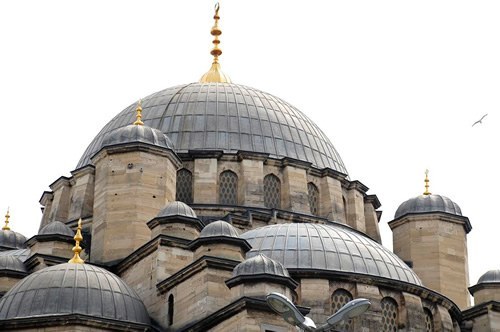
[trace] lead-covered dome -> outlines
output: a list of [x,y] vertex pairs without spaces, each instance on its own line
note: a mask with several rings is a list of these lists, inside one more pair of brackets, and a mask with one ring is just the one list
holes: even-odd
[[428,195],[421,195],[410,199],[402,203],[398,208],[395,214],[395,219],[403,216],[407,214],[421,213],[442,212],[460,216],[463,216],[460,208],[457,204],[447,197],[440,195],[430,194]]
[[0,249],[8,250],[11,249],[22,249],[26,248],[25,242],[27,240],[25,236],[21,234],[11,230],[4,229],[0,229]]
[[495,283],[500,284],[500,270],[491,270],[489,271],[488,271],[481,276],[478,281],[477,284],[486,283]]
[[74,234],[74,232],[70,227],[63,223],[59,221],[52,221],[46,225],[40,230],[38,234],[41,235],[60,235],[67,236],[73,238]]
[[335,224],[290,223],[265,226],[244,233],[240,236],[248,241],[253,248],[247,253],[247,257],[263,254],[283,264],[289,270],[334,271],[365,274],[393,279],[418,285],[422,285],[421,280],[399,257],[378,243],[346,226]]
[[239,234],[235,227],[229,223],[225,221],[221,220],[217,220],[212,222],[204,227],[200,234],[199,238],[206,237],[218,237],[222,236],[226,237],[239,238]]
[[88,264],[79,264],[65,263],[42,269],[31,274],[20,281],[0,299],[0,320],[39,317],[51,317],[55,315],[72,314],[87,315],[99,319],[114,320],[124,322],[129,322],[150,325],[149,316],[144,305],[136,293],[118,277],[104,269]]
[[[300,111],[281,99],[256,89],[240,85],[227,83],[193,83],[165,89],[142,99],[142,119],[145,125],[160,130],[170,138],[177,152],[186,152],[199,149],[221,150],[227,153],[234,153],[240,150],[267,153],[272,157],[288,157],[309,162],[320,168],[328,167],[346,174],[347,170],[333,145],[319,127]],[[134,110],[136,105],[132,104],[112,119],[92,141],[78,163],[77,169],[90,163],[90,157],[101,149],[104,137],[110,132],[134,122]]]
[[174,201],[169,203],[158,213],[157,218],[162,217],[174,217],[174,216],[190,218],[197,219],[196,213],[195,213],[193,209],[183,202],[178,201]]
[[173,149],[173,145],[170,139],[162,131],[143,125],[137,125],[129,124],[128,126],[120,127],[105,134],[103,138],[102,147],[108,146],[119,145],[138,142],[163,148]]

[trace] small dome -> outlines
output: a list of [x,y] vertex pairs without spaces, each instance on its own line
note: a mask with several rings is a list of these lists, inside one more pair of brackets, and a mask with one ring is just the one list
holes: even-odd
[[25,242],[27,240],[25,236],[19,233],[9,230],[0,230],[0,248],[7,249],[22,249],[26,248]]
[[262,254],[257,255],[247,259],[236,266],[233,270],[233,277],[241,276],[246,275],[261,275],[265,274],[278,276],[285,277],[290,277],[288,272],[284,265]]
[[113,130],[106,134],[103,139],[103,147],[122,144],[139,142],[164,148],[173,149],[173,145],[170,139],[162,131],[143,125],[130,125]]
[[398,208],[395,214],[395,219],[396,219],[407,214],[419,213],[442,212],[460,216],[462,216],[461,210],[459,206],[454,202],[450,199],[444,196],[431,194],[432,195],[421,195],[410,199],[402,203]]
[[0,251],[0,257],[7,256],[9,256],[17,258],[23,262],[27,260],[25,259],[28,259],[31,253],[31,250],[27,248],[23,248],[25,249],[16,249]]
[[253,248],[247,253],[247,257],[263,254],[281,263],[289,270],[346,272],[363,274],[382,277],[418,285],[422,285],[421,281],[414,271],[405,264],[397,255],[363,234],[344,225],[331,223],[327,225],[306,223],[291,223],[270,225],[251,230],[242,234],[241,238],[246,239]]
[[178,216],[190,218],[197,218],[196,214],[193,209],[186,204],[182,202],[178,201],[174,201],[169,203],[158,213],[157,217],[163,217]]
[[0,256],[0,271],[5,270],[16,272],[27,273],[27,270],[24,264],[19,258],[11,256]]
[[73,237],[75,234],[73,230],[70,227],[63,223],[59,221],[53,221],[46,225],[40,230],[38,234],[41,235],[52,235],[56,234],[61,235]]
[[66,314],[82,314],[90,317],[108,319],[150,325],[150,319],[146,308],[136,293],[118,277],[105,269],[87,264],[80,264],[64,263],[39,270],[29,275],[20,281],[0,299],[0,320],[39,317]]
[[482,283],[500,283],[500,270],[490,270],[482,275],[479,279],[477,283],[479,284]]
[[217,237],[222,236],[239,238],[239,234],[237,230],[229,223],[225,221],[221,220],[216,221],[212,222],[203,228],[203,229],[200,233],[200,238],[205,237]]

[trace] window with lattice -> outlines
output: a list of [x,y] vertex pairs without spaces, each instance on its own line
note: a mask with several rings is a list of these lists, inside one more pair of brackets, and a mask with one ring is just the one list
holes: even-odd
[[433,316],[430,310],[426,308],[424,308],[425,322],[425,331],[428,332],[433,332],[434,330]]
[[188,169],[183,168],[177,172],[176,187],[176,200],[189,204],[193,203],[193,183],[192,174]]
[[264,177],[264,205],[269,208],[281,208],[281,184],[279,178],[273,174],[269,174]]
[[309,182],[307,186],[308,190],[308,198],[309,202],[310,210],[313,215],[318,215],[319,213],[319,191],[318,189],[313,183]]
[[[332,294],[332,298],[331,305],[332,309],[331,313],[333,314],[337,312],[341,308],[350,301],[354,299],[350,292],[344,289],[338,289]],[[337,330],[346,331],[353,331],[352,323],[352,319],[348,319],[350,320],[343,321],[336,325],[332,331],[339,331]]]
[[220,174],[219,179],[219,204],[235,205],[237,204],[238,182],[238,178],[236,174],[231,171],[225,171]]
[[382,323],[383,331],[387,332],[398,331],[398,307],[397,302],[393,299],[388,297],[384,297],[381,302],[382,316]]

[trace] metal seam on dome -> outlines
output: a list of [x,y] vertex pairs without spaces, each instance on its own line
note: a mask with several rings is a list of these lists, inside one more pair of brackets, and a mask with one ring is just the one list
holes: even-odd
[[[364,255],[362,255],[362,252],[359,245],[357,244],[362,243],[357,234],[353,232],[349,232],[351,233],[347,233],[347,235],[351,240],[358,251],[361,259],[365,268],[366,273],[369,274],[370,274],[368,266],[364,257]],[[353,239],[354,238],[358,241],[353,241]]]
[[[179,94],[185,89],[189,86],[190,86],[195,83],[191,83],[183,86],[179,86],[181,87],[173,93],[171,94],[170,98],[166,104],[164,110],[161,115],[159,123],[157,127],[162,128],[163,127],[163,123],[166,117],[166,113],[174,97]],[[171,132],[170,127],[171,126],[173,125],[173,121],[171,121],[169,127],[164,131],[161,132]],[[175,116],[175,111],[178,107],[180,103],[176,103],[174,112],[172,118]]]
[[[263,130],[263,125],[260,112],[258,110],[257,104],[255,101],[255,97],[257,97],[257,96],[253,88],[249,89],[248,90],[250,91],[249,94],[249,99],[250,97],[253,103],[253,107],[255,108],[255,111],[260,128],[260,134],[262,141],[263,150],[265,151],[265,138]],[[250,92],[254,92],[252,93],[254,94],[250,93]],[[247,107],[248,109],[248,104]]]

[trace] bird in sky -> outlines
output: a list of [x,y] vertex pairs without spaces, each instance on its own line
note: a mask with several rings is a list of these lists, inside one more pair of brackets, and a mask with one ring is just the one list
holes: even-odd
[[477,124],[482,123],[482,120],[489,114],[484,114],[481,118],[472,124],[472,127]]

